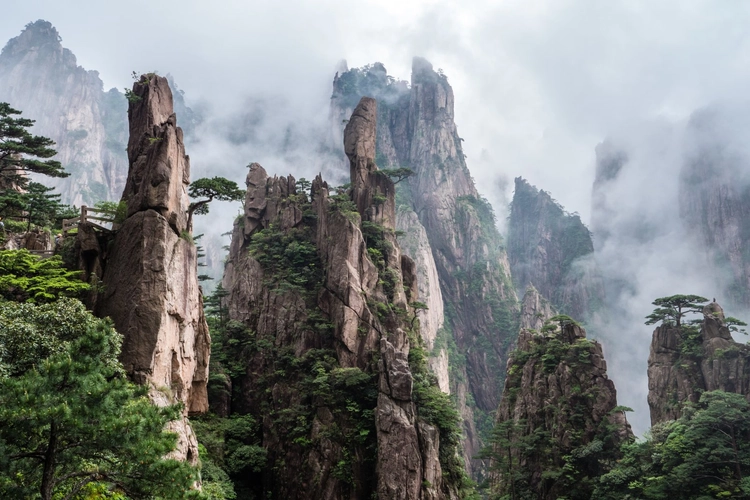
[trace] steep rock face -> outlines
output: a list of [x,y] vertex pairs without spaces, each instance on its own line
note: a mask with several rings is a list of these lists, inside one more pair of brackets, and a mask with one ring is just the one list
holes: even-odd
[[520,327],[523,330],[541,330],[547,320],[556,314],[549,301],[544,298],[533,286],[529,286],[526,290],[521,302]]
[[244,373],[233,381],[233,412],[252,414],[262,421],[260,441],[268,451],[267,470],[259,480],[258,493],[279,498],[331,498],[433,499],[452,498],[458,494],[453,448],[447,448],[443,427],[421,415],[417,392],[431,389],[422,382],[428,374],[414,365],[414,356],[422,350],[410,301],[417,300],[418,283],[413,261],[401,255],[395,239],[394,187],[389,178],[376,173],[374,154],[376,103],[371,99],[361,99],[343,136],[351,167],[352,189],[346,194],[332,195],[319,175],[312,184],[310,196],[297,190],[294,177],[270,177],[258,163],[249,167],[244,215],[236,222],[224,278],[231,319],[243,323],[254,339],[237,354],[244,362]]
[[725,322],[722,308],[715,301],[703,308],[704,318],[699,332],[691,331],[690,327],[660,326],[654,330],[648,364],[649,391],[648,398],[652,424],[679,418],[682,411],[682,404],[686,402],[698,402],[701,392],[718,390],[750,396],[750,346],[735,342]]
[[693,115],[688,126],[687,137],[690,145],[680,175],[680,214],[685,224],[697,238],[705,252],[707,263],[716,266],[720,272],[722,291],[731,301],[731,306],[750,309],[750,255],[745,248],[750,235],[750,180],[746,174],[748,159],[743,140],[738,138],[742,137],[742,124],[747,130],[746,117],[738,118],[737,114],[746,110],[705,109]]
[[397,213],[397,223],[396,228],[404,233],[399,239],[399,244],[402,251],[416,263],[419,301],[427,307],[416,311],[420,322],[420,332],[430,356],[428,362],[431,369],[437,378],[439,387],[443,392],[450,393],[450,383],[447,346],[440,345],[438,336],[445,337],[444,324],[444,307],[437,270],[426,233],[414,211],[402,206]]
[[[551,500],[570,495],[574,487],[578,493],[588,488],[588,495],[593,485],[591,481],[602,473],[601,465],[616,457],[622,441],[633,435],[623,412],[618,410],[615,386],[608,376],[601,345],[597,342],[586,339],[585,331],[577,324],[566,321],[558,325],[547,322],[540,332],[524,327],[520,332],[517,348],[509,357],[503,397],[497,414],[496,435],[502,438],[493,444],[494,458],[498,465],[491,479],[492,488],[496,493],[521,495],[526,491],[534,498]],[[535,290],[531,289],[524,296],[522,317],[537,325],[551,312]],[[565,468],[568,472],[557,475]]]
[[[398,229],[418,235],[423,227],[435,267],[446,313],[443,319],[443,344],[454,345],[454,353],[466,353],[449,361],[455,377],[450,381],[451,391],[458,399],[465,422],[465,457],[469,463],[482,446],[477,426],[488,432],[492,420],[486,416],[497,408],[501,391],[507,349],[516,335],[517,298],[510,279],[510,269],[501,239],[494,224],[494,215],[490,206],[477,192],[467,167],[454,121],[453,92],[445,76],[434,71],[430,63],[420,58],[414,58],[411,85],[388,77],[384,67],[378,63],[363,69],[355,69],[336,75],[331,105],[336,109],[347,109],[362,95],[378,98],[375,160],[380,168],[410,167],[415,175],[399,184],[398,209],[401,222]],[[430,260],[410,252],[418,266],[418,275],[431,275]],[[444,356],[438,350],[431,365],[445,374]],[[466,399],[472,399],[477,405],[466,405]],[[420,246],[408,245],[408,249],[418,250]]]
[[0,100],[23,112],[23,117],[35,120],[34,133],[49,137],[55,141],[58,154],[55,159],[61,162],[71,177],[63,179],[45,179],[45,183],[56,186],[63,202],[76,205],[92,204],[96,201],[119,199],[126,180],[128,167],[125,145],[127,138],[125,115],[127,103],[123,95],[115,89],[105,92],[97,72],[86,70],[78,65],[71,51],[62,47],[57,30],[48,22],[40,20],[29,24],[19,36],[10,40],[0,54]]
[[513,278],[519,290],[524,290],[531,284],[545,297],[549,299],[560,312],[567,314],[578,320],[586,320],[602,303],[604,289],[594,261],[594,248],[590,233],[577,214],[568,214],[544,191],[539,190],[518,176],[515,180],[515,188],[508,228],[508,256]]
[[[201,413],[207,410],[206,386],[210,345],[208,329],[203,313],[202,295],[197,282],[197,253],[188,228],[186,211],[189,203],[187,192],[190,176],[189,158],[185,155],[182,132],[176,125],[170,88],[165,78],[151,74],[142,76],[134,85],[133,92],[139,98],[131,102],[129,112],[131,134],[128,146],[130,168],[123,198],[128,207],[128,215],[117,231],[106,259],[103,274],[104,292],[97,298],[97,314],[112,317],[117,330],[125,336],[120,360],[135,382],[151,385],[151,397],[157,404],[184,403],[186,413]],[[178,456],[197,461],[197,444],[188,423],[184,420],[173,423],[180,438]]]

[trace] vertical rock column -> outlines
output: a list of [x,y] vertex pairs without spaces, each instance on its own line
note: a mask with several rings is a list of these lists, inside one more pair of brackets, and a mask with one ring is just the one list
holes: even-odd
[[[157,406],[183,402],[185,415],[205,412],[208,408],[206,387],[210,345],[210,339],[203,311],[202,297],[197,280],[197,253],[188,225],[187,211],[189,204],[187,189],[190,178],[189,158],[185,155],[182,131],[176,124],[171,91],[165,78],[151,74],[145,75],[135,84],[129,109],[130,135],[128,146],[129,172],[122,200],[127,203],[127,217],[116,234],[103,277],[105,290],[98,304],[98,315],[111,317],[117,330],[125,336],[120,360],[134,381],[151,386],[150,396]],[[193,462],[197,459],[197,443],[187,419],[170,424],[179,437],[176,457]]]

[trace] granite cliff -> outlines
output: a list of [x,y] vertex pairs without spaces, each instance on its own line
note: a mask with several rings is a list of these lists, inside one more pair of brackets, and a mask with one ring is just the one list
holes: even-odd
[[706,265],[712,267],[722,292],[733,308],[750,309],[750,255],[745,248],[750,235],[750,185],[746,169],[749,157],[745,151],[743,134],[747,129],[746,118],[736,116],[747,112],[742,107],[731,109],[716,107],[695,112],[687,127],[687,141],[688,146],[679,179],[679,199],[680,215],[684,223],[691,231],[704,253]]
[[256,493],[277,498],[325,498],[438,499],[459,497],[463,471],[457,452],[459,434],[457,413],[450,414],[451,404],[427,370],[425,349],[419,335],[419,321],[411,304],[419,299],[415,262],[401,253],[395,235],[395,190],[393,182],[375,166],[376,101],[363,97],[354,110],[342,138],[350,165],[351,187],[345,192],[333,193],[319,175],[312,183],[309,193],[291,177],[270,177],[259,164],[250,164],[244,213],[235,224],[223,285],[228,293],[228,315],[237,327],[231,338],[240,364],[231,381],[231,412],[251,415],[260,422],[259,439],[269,456],[253,487]]
[[514,282],[519,290],[524,290],[531,284],[560,311],[579,321],[584,321],[603,305],[604,288],[594,260],[594,249],[591,234],[577,214],[568,214],[547,192],[539,190],[518,176],[515,180],[515,189],[508,226],[508,256]]
[[720,390],[750,396],[750,347],[734,341],[720,305],[714,301],[703,308],[703,319],[699,327],[662,325],[654,330],[648,362],[649,404],[652,425],[681,417],[682,403],[689,402],[697,403],[702,392]]
[[561,497],[589,499],[599,477],[619,454],[619,445],[633,435],[624,414],[618,406],[614,383],[609,379],[601,345],[597,341],[587,340],[585,331],[567,316],[549,316],[554,312],[534,288],[529,288],[524,296],[522,310],[522,326],[517,347],[508,360],[506,380],[493,437],[491,488],[494,493],[522,498],[556,499]]
[[449,390],[457,401],[464,420],[464,455],[469,465],[481,446],[480,431],[489,433],[492,423],[490,413],[496,411],[501,392],[507,351],[517,334],[518,301],[510,278],[510,269],[502,240],[496,228],[492,207],[478,193],[468,170],[454,120],[454,99],[452,89],[442,72],[436,72],[425,59],[414,58],[410,83],[392,79],[381,63],[337,74],[333,84],[332,111],[333,121],[340,120],[361,96],[372,96],[379,101],[375,161],[381,169],[410,168],[414,175],[399,183],[396,207],[397,229],[404,232],[402,249],[416,262],[421,296],[428,308],[418,313],[423,325],[422,336],[431,353],[429,363],[445,391]]
[[0,101],[9,102],[14,107],[22,111],[24,117],[35,120],[34,133],[49,137],[55,141],[58,154],[55,159],[61,162],[71,177],[63,179],[45,179],[45,183],[56,187],[64,203],[79,205],[92,204],[97,201],[119,199],[127,177],[128,163],[126,152],[127,132],[126,112],[127,102],[123,94],[115,89],[104,92],[103,84],[96,71],[88,71],[77,65],[76,58],[70,50],[63,48],[58,32],[49,22],[41,20],[28,24],[21,34],[8,42],[0,54]]
[[188,198],[187,189],[190,179],[190,163],[184,149],[182,130],[176,124],[171,91],[166,78],[148,73],[133,85],[133,96],[129,107],[130,135],[128,143],[129,172],[122,200],[127,204],[127,216],[108,243],[103,246],[86,225],[79,230],[78,245],[86,271],[100,276],[103,290],[95,299],[95,314],[112,318],[115,327],[124,337],[120,359],[129,375],[136,382],[149,385],[151,399],[158,405],[183,403],[185,417],[169,425],[178,435],[177,457],[193,462],[198,460],[197,442],[186,416],[207,411],[208,403],[206,388],[210,350],[210,339],[203,311],[202,296],[197,279],[197,254],[187,222]]

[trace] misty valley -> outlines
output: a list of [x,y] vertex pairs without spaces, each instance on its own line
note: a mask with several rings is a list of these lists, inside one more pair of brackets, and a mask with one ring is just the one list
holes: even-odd
[[528,180],[529,165],[495,165],[496,186],[477,181],[456,124],[457,101],[448,74],[423,57],[413,57],[408,81],[392,75],[381,62],[350,68],[342,61],[314,121],[260,94],[222,114],[182,89],[167,70],[132,73],[128,88],[106,90],[98,71],[83,68],[51,22],[38,19],[8,41],[0,54],[0,498],[53,500],[134,499],[588,500],[750,498],[750,348],[743,337],[750,313],[750,154],[743,139],[750,130],[746,105],[717,103],[695,108],[688,119],[600,136],[590,150],[593,183],[576,192],[591,203],[590,218],[568,211],[553,197],[569,186]]

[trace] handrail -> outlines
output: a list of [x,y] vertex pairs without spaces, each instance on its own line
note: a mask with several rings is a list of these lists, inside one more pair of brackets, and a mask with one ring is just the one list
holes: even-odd
[[[69,219],[63,219],[63,234],[67,237],[67,232],[82,223],[85,223],[91,220],[114,223],[116,217],[101,217],[89,216],[88,213],[106,214],[111,213],[105,210],[87,207],[86,205],[81,205],[81,215],[77,217]],[[99,224],[91,222],[93,226],[102,230],[110,231],[111,230]]]

